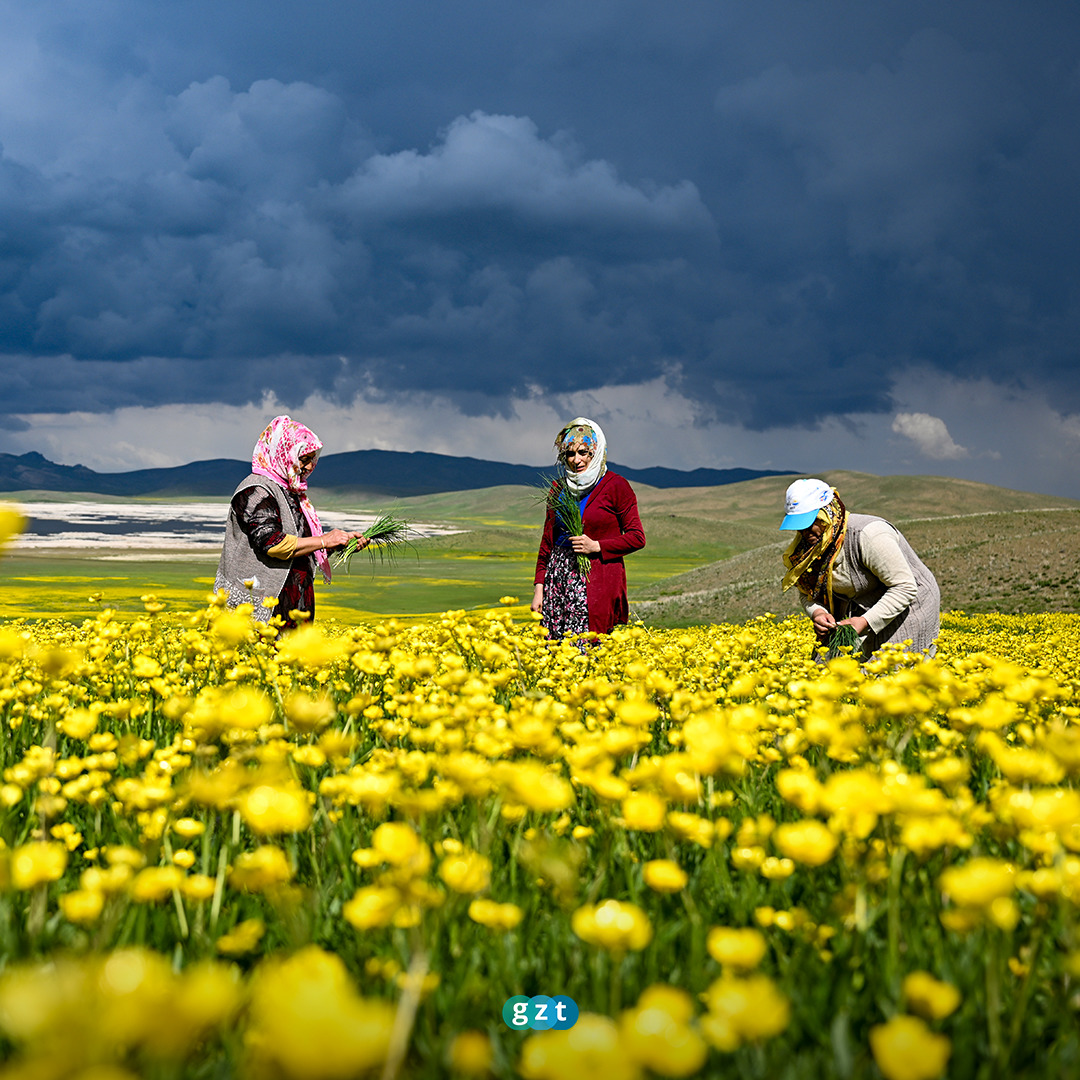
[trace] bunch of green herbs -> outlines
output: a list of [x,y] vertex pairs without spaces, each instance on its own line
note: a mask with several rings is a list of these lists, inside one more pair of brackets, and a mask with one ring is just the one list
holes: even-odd
[[[585,535],[580,504],[576,496],[571,492],[562,478],[545,478],[539,486],[541,497],[547,507],[553,512],[561,525],[571,537]],[[578,572],[587,579],[589,575],[591,563],[587,554],[577,552],[576,559]]]
[[857,657],[862,657],[862,642],[858,634],[850,623],[844,623],[836,626],[827,643],[826,660],[830,660],[849,653]]
[[360,548],[357,540],[353,537],[336,555],[333,564],[334,568],[344,568],[348,573],[352,556],[361,550],[366,551],[373,564],[377,559],[381,562],[394,561],[404,547],[411,546],[409,542],[410,524],[391,512],[380,514],[376,519],[364,532],[369,542],[365,547]]

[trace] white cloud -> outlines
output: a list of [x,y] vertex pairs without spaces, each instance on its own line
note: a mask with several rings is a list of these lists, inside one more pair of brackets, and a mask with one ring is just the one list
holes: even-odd
[[[52,460],[108,472],[175,465],[218,457],[246,460],[258,434],[272,416],[286,411],[311,426],[323,440],[328,454],[368,448],[431,452],[535,465],[551,463],[553,435],[574,415],[587,415],[604,426],[613,460],[632,467],[791,469],[808,476],[839,469],[886,475],[927,472],[926,457],[909,431],[889,438],[889,421],[877,414],[852,414],[827,419],[817,426],[760,430],[709,421],[699,402],[677,391],[677,371],[669,375],[636,384],[563,395],[529,394],[506,400],[500,413],[472,415],[450,399],[435,393],[388,394],[368,389],[346,404],[319,394],[286,403],[269,393],[256,403],[239,406],[201,404],[122,408],[108,413],[23,414],[3,435],[0,450],[14,454],[36,449]],[[1004,388],[986,380],[960,380],[925,372],[908,372],[894,384],[893,399],[898,418],[933,448],[966,448],[966,456],[937,457],[932,471],[1011,488],[1080,498],[1080,417],[1059,415],[1040,395]]]
[[913,413],[900,412],[895,415],[891,427],[892,431],[911,439],[925,456],[940,461],[961,459],[969,456],[968,450],[953,440],[944,421],[938,417],[921,412]]
[[535,123],[526,116],[490,115],[479,111],[455,119],[427,154],[412,150],[372,156],[341,189],[344,205],[361,216],[384,218],[490,209],[510,210],[529,220],[556,223],[584,222],[621,227],[632,225],[683,230],[712,228],[712,221],[694,184],[686,181],[648,191],[619,179],[614,166],[602,159],[583,160],[579,148],[561,132],[548,139],[541,137]]

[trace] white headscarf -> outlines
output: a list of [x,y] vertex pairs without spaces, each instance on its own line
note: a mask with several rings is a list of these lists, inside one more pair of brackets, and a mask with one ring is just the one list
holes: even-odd
[[[590,492],[607,470],[606,453],[606,438],[600,426],[593,421],[583,417],[576,417],[562,428],[556,438],[555,446],[559,454],[559,461],[563,468],[564,479],[567,487],[576,497],[581,498]],[[576,428],[586,428],[585,441],[593,447],[593,456],[587,469],[580,473],[573,472],[567,468],[562,456],[562,448],[565,437]]]

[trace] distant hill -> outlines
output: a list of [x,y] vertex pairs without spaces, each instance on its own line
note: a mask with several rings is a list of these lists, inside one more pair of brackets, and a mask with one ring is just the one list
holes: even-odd
[[[407,497],[508,485],[533,485],[552,472],[552,466],[536,467],[430,453],[363,450],[323,456],[312,479],[312,488],[386,496]],[[101,474],[81,465],[67,466],[53,463],[37,452],[17,456],[0,453],[0,491],[47,491],[126,496],[230,495],[236,484],[251,470],[248,461],[213,459],[176,467]],[[794,475],[790,472],[742,469],[698,469],[686,471],[656,467],[635,470],[612,463],[612,468],[631,480],[657,488],[714,487],[762,477]]]
[[[835,486],[850,510],[882,516],[896,523],[940,583],[943,610],[1024,612],[1080,610],[1080,583],[1074,570],[1080,558],[1080,501],[1005,489],[970,481],[924,476],[881,477],[855,472],[825,472],[821,477]],[[653,625],[682,625],[703,622],[739,622],[767,611],[782,615],[799,609],[796,591],[781,592],[781,554],[792,536],[779,532],[785,480],[765,479],[707,492],[656,491],[643,493],[638,502],[650,542],[672,543],[709,523],[715,541],[728,549],[719,559],[636,591],[634,608],[637,614]]]

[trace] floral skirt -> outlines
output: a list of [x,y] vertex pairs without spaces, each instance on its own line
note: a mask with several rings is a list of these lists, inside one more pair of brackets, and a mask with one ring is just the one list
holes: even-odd
[[549,638],[556,639],[569,635],[584,633],[589,630],[586,578],[577,570],[577,556],[570,548],[554,547],[550,554],[545,574],[541,624],[547,630]]

